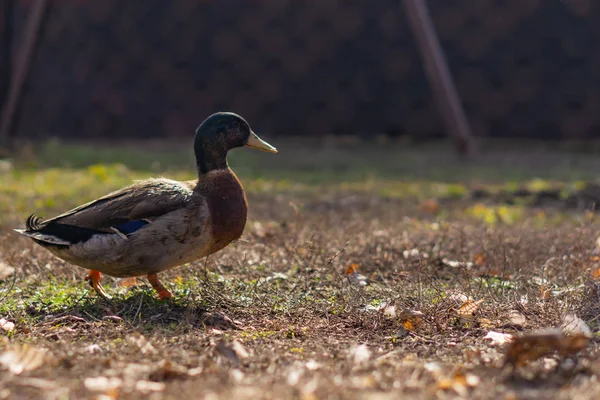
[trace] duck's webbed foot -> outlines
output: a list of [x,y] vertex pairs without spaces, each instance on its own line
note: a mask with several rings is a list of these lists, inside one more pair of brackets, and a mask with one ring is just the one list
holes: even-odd
[[149,281],[152,286],[157,292],[159,296],[159,300],[161,300],[168,299],[172,297],[172,293],[166,288],[162,285],[158,279],[157,274],[148,274],[147,277]]
[[84,280],[89,281],[90,285],[95,290],[97,294],[106,299],[111,299],[111,296],[109,296],[100,284],[101,275],[100,271],[90,270],[88,276]]

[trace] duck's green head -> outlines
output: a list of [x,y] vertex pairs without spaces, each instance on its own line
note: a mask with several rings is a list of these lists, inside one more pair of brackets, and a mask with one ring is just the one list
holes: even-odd
[[234,113],[228,112],[219,112],[210,116],[197,128],[195,138],[194,145],[195,155],[199,173],[205,173],[217,169],[227,168],[226,156],[228,151],[233,148],[245,146],[273,153],[278,153],[277,149],[261,139],[252,131],[248,123],[240,116]]

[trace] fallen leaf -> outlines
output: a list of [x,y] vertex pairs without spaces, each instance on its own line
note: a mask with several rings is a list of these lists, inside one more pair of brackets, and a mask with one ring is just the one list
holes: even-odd
[[242,371],[236,368],[232,369],[229,372],[230,377],[232,378],[234,382],[239,383],[244,379],[245,375]]
[[202,317],[202,323],[206,326],[215,328],[221,331],[232,330],[238,329],[237,323],[240,321],[235,321],[230,318],[226,315],[218,312],[214,312],[212,313],[205,313]]
[[438,362],[432,361],[424,364],[424,369],[434,375],[439,376],[443,370],[441,364]]
[[361,365],[369,361],[371,357],[371,352],[365,344],[363,344],[356,346],[352,347],[350,351],[350,357],[354,365]]
[[0,329],[1,329],[9,333],[15,330],[15,325],[14,323],[3,318],[0,318]]
[[491,341],[491,345],[503,345],[512,341],[513,337],[511,334],[492,331],[491,331],[487,333],[487,335],[483,338]]
[[456,302],[458,304],[463,304],[469,301],[473,301],[473,299],[469,296],[462,292],[455,290],[448,290],[446,293],[446,297],[448,300]]
[[355,263],[351,264],[347,267],[346,272],[347,275],[351,274],[356,273],[359,267],[359,264]]
[[293,366],[288,373],[287,378],[287,384],[290,386],[294,386],[298,384],[303,374],[303,373],[302,369],[297,366]]
[[543,300],[550,300],[553,296],[552,289],[549,288],[545,285],[540,285],[539,290],[540,294],[540,298]]
[[426,213],[435,215],[439,213],[441,209],[439,202],[434,199],[423,200],[419,205],[419,208]]
[[254,232],[259,238],[263,239],[272,237],[275,235],[272,224],[266,225],[258,221],[254,221]]
[[590,338],[579,333],[572,335],[566,335],[558,329],[550,330],[518,336],[513,339],[506,350],[505,365],[511,365],[516,367],[521,366],[545,356],[556,352],[562,357],[576,353],[582,350],[586,345]]
[[[47,392],[56,392],[51,394],[55,395],[59,393],[55,393],[61,389],[58,385],[56,381],[53,381],[44,379],[29,377],[23,377],[19,379],[17,384],[20,386],[25,386],[34,388],[46,391],[46,395],[50,394]],[[47,398],[59,398],[62,396],[47,396]]]
[[238,356],[239,357],[243,359],[248,358],[250,354],[249,353],[247,349],[238,341],[233,341],[231,344],[232,349],[235,351]]
[[590,327],[580,318],[574,314],[567,314],[563,319],[560,327],[565,334],[570,335],[574,335],[579,334],[591,338],[592,336],[592,331]]
[[172,281],[174,283],[178,285],[182,285],[184,282],[184,281],[183,277],[179,276],[175,277]]
[[314,371],[320,368],[321,366],[321,364],[316,361],[312,359],[308,361],[307,361],[304,367],[310,371]]
[[456,310],[456,314],[461,318],[470,321],[474,320],[474,314],[478,311],[479,307],[484,301],[483,299],[475,301],[473,300],[468,300],[463,304]]
[[508,316],[509,324],[515,326],[523,327],[526,323],[526,318],[523,314],[516,310],[511,310]]
[[92,344],[86,347],[86,351],[91,354],[95,354],[100,353],[102,352],[102,348],[97,344]]
[[280,272],[276,272],[271,275],[267,277],[260,281],[261,285],[263,283],[267,283],[274,280],[286,280],[290,278],[285,274]]
[[84,385],[88,390],[96,392],[109,392],[118,389],[122,386],[123,382],[121,378],[115,377],[111,377],[99,376],[97,377],[88,377],[84,379]]
[[122,278],[118,280],[117,279],[116,286],[121,287],[131,287],[137,285],[138,281],[136,277],[129,277],[125,278]]
[[3,352],[0,356],[0,365],[15,375],[21,374],[22,372],[35,370],[43,365],[49,358],[49,352],[45,349],[36,348],[26,345],[22,345]]
[[480,379],[477,375],[466,373],[461,369],[459,368],[451,377],[447,378],[440,378],[437,382],[437,386],[436,384],[438,390],[452,390],[459,395],[464,397],[468,395],[469,389],[475,387],[480,383]]
[[360,287],[367,286],[368,284],[368,280],[365,276],[358,273],[357,271],[359,267],[359,264],[350,264],[346,270],[346,274],[348,279],[352,284]]
[[166,387],[165,383],[160,382],[156,382],[145,380],[139,380],[141,381],[137,381],[135,386],[136,390],[141,392],[144,393],[156,392],[160,392],[164,391]]
[[398,316],[399,320],[404,328],[408,331],[413,331],[418,328],[422,321],[424,316],[422,312],[414,310],[404,309]]
[[464,262],[453,260],[449,260],[446,258],[442,258],[442,263],[450,267],[455,268],[461,267],[470,268],[474,265],[472,262]]
[[396,307],[392,305],[387,305],[386,303],[386,305],[383,309],[383,313],[385,317],[390,318],[395,318],[396,316]]
[[498,321],[493,321],[489,319],[485,318],[480,318],[476,320],[478,321],[477,322],[480,327],[490,329],[498,326],[499,325]]
[[227,359],[233,363],[236,367],[240,365],[240,359],[246,358],[250,355],[243,345],[237,341],[233,341],[233,342],[229,344],[222,340],[220,340],[216,346],[217,350]]
[[15,269],[7,264],[0,260],[0,281],[4,281],[5,280],[12,275],[15,271]]
[[157,352],[156,348],[142,335],[129,335],[126,339],[128,342],[133,344],[138,347],[142,354],[156,354]]
[[481,253],[477,253],[473,258],[473,263],[478,266],[481,266],[485,264],[486,262],[486,258],[485,254]]
[[420,253],[418,249],[416,248],[414,248],[410,250],[404,250],[403,253],[403,257],[406,259],[410,258],[414,258],[419,257]]
[[187,368],[183,367],[183,366],[168,360],[163,360],[158,363],[158,367],[153,371],[149,375],[149,379],[156,382],[167,381],[186,376],[189,374]]

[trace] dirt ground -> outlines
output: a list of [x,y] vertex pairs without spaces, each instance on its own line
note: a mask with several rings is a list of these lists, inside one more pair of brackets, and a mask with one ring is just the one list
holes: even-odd
[[[315,190],[265,188],[249,191],[250,217],[243,237],[213,257],[162,273],[162,281],[174,292],[175,299],[159,302],[145,279],[132,283],[104,277],[104,286],[114,299],[100,300],[83,280],[86,271],[57,259],[43,249],[9,231],[16,219],[0,227],[0,399],[45,399],[224,398],[375,399],[400,398],[599,399],[600,358],[597,337],[600,293],[599,218],[594,212],[528,204],[518,206],[481,201],[464,194],[449,200],[427,196],[389,196],[384,192],[323,184]],[[524,348],[510,347],[522,336],[526,337]]]

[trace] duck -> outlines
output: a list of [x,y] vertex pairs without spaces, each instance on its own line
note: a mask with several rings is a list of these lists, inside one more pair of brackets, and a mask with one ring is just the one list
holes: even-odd
[[159,280],[157,274],[175,267],[198,260],[217,252],[242,236],[247,220],[248,203],[242,184],[227,162],[228,150],[243,146],[277,154],[278,150],[258,136],[242,116],[230,112],[218,112],[205,119],[196,130],[193,143],[198,178],[190,181],[178,181],[160,177],[139,181],[52,218],[44,219],[33,214],[27,218],[24,229],[14,229],[18,233],[27,237],[64,261],[89,270],[86,280],[99,296],[110,299],[100,282],[102,274],[119,278],[129,278],[145,276],[161,300],[171,298],[172,294]]

